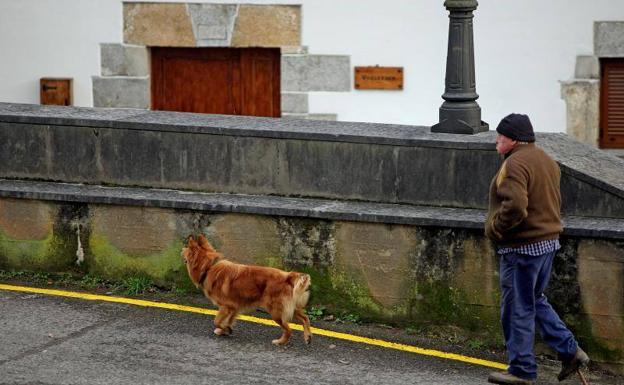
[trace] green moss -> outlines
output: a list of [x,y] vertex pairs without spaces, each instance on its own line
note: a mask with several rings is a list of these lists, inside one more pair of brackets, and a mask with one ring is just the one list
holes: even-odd
[[[486,333],[492,336],[501,334],[499,321],[498,308],[483,307],[470,304],[469,297],[466,293],[441,281],[426,281],[417,283],[411,293],[409,302],[410,306],[408,321],[413,325],[421,326],[436,325],[452,325],[470,332]],[[500,338],[496,338],[491,341],[496,342]]]
[[592,333],[591,326],[591,321],[586,315],[580,315],[572,325],[568,324],[574,332],[579,343],[585,350],[589,352],[593,360],[607,362],[616,362],[623,363],[624,359],[624,349],[614,349],[609,347]]
[[274,255],[275,254],[269,254],[265,255],[254,255],[254,263],[261,266],[265,266],[272,267],[280,269],[284,269],[284,264],[282,258]]
[[103,236],[92,235],[89,241],[89,245],[92,256],[90,263],[90,272],[99,276],[116,281],[131,277],[142,276],[147,276],[157,285],[167,287],[174,285],[178,287],[187,287],[192,286],[179,253],[183,245],[182,239],[175,242],[163,252],[146,256],[135,256],[124,253],[115,247]]
[[15,240],[6,235],[4,232],[0,231],[0,253],[4,261],[5,268],[31,270],[44,270],[61,271],[67,269],[73,265],[75,250],[71,251],[72,245],[68,245],[60,236],[52,232],[44,240]]
[[310,267],[298,269],[309,274],[312,278],[310,307],[321,307],[327,310],[327,314],[335,314],[339,317],[355,317],[359,320],[370,322],[383,322],[396,323],[404,319],[407,312],[407,305],[400,305],[390,308],[385,308],[374,300],[366,286],[361,283],[363,278],[334,269],[326,269],[320,270]]

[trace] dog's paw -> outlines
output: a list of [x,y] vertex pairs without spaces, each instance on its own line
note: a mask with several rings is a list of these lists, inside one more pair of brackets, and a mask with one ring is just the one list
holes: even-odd
[[224,330],[218,327],[214,329],[214,334],[217,335],[221,336],[222,335],[226,334]]
[[307,345],[310,345],[312,340],[312,336],[311,335],[305,336],[304,334],[304,340]]
[[231,327],[227,326],[229,327],[222,328],[223,332],[224,335],[228,335],[228,336],[232,334],[233,331]]
[[272,339],[272,344],[278,346],[284,345],[287,342],[284,342],[280,339],[274,339],[273,341]]

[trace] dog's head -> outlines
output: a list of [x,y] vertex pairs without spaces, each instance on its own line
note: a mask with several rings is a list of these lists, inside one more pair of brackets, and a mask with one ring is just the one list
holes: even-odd
[[188,237],[186,247],[182,248],[181,255],[186,266],[189,276],[193,282],[197,285],[201,284],[209,268],[219,260],[222,259],[221,254],[217,253],[202,233],[195,240],[192,235]]

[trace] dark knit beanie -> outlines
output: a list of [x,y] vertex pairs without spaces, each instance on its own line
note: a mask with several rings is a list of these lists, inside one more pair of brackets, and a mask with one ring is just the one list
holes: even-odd
[[532,125],[528,116],[523,114],[512,113],[501,120],[496,129],[497,132],[513,140],[524,142],[535,142],[535,137]]

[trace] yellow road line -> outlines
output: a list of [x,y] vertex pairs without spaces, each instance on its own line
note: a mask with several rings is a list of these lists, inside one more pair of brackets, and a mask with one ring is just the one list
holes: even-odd
[[[139,306],[159,308],[216,316],[217,311],[210,309],[160,302],[133,299],[127,298],[58,290],[0,284],[0,290],[35,293],[40,294],[73,298],[96,301],[101,301],[128,304]],[[450,353],[403,344],[365,337],[316,328],[312,328],[312,333],[318,335],[370,345],[424,355],[431,356],[500,369],[506,369],[507,365],[501,363]],[[239,320],[270,326],[277,326],[272,320],[243,315],[238,317]],[[294,330],[302,330],[302,326],[298,324],[289,324]]]

